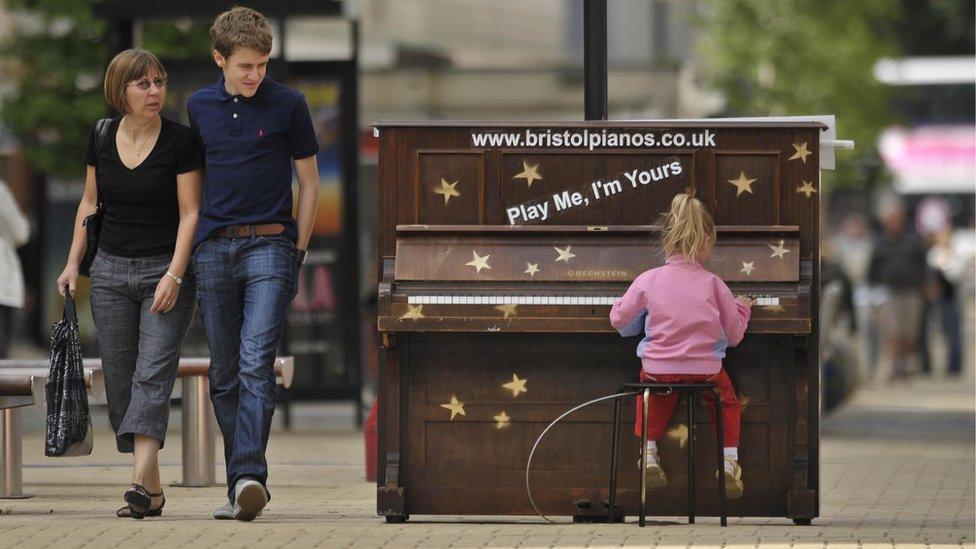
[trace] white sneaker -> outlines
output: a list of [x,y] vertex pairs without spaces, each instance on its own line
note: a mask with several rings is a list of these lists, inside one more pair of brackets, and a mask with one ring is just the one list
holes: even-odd
[[[222,506],[215,510],[212,515],[214,519],[221,520],[234,520],[234,504],[229,501]],[[254,518],[261,516],[262,512],[259,512]]]
[[[667,486],[667,478],[666,474],[661,467],[659,458],[657,452],[650,452],[648,455],[648,462],[644,473],[648,489],[662,488]],[[641,460],[638,458],[638,469],[641,465]]]
[[224,505],[220,507],[213,512],[213,518],[219,520],[230,520],[234,518],[234,506],[229,500]]
[[233,518],[240,521],[251,521],[255,518],[260,515],[268,500],[266,491],[262,485],[258,481],[250,479],[242,479],[237,482],[235,486],[235,500],[233,508]]
[[[742,471],[736,459],[726,456],[724,460],[726,499],[737,499],[743,497],[744,487],[741,479]],[[720,474],[716,470],[716,480]]]

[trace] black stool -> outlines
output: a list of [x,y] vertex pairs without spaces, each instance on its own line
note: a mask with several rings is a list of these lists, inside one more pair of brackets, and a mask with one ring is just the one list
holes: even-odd
[[[688,512],[689,525],[695,523],[694,469],[694,396],[698,391],[709,390],[714,394],[716,409],[718,477],[721,518],[721,526],[727,526],[727,516],[723,444],[724,438],[721,395],[713,383],[627,383],[618,385],[617,392],[639,395],[643,392],[641,460],[641,485],[639,515],[639,526],[644,528],[646,515],[646,480],[645,473],[647,462],[646,456],[648,419],[648,398],[653,391],[660,395],[669,395],[678,390],[686,393],[688,424],[687,458]],[[616,493],[621,398],[616,398],[614,406],[610,489],[608,507],[608,520],[614,521]]]

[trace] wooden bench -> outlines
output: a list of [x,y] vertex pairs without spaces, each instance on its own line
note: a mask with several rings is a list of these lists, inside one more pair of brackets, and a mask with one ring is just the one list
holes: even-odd
[[[45,384],[49,368],[48,359],[35,360],[0,360],[0,499],[30,497],[22,492],[22,432],[20,408],[31,405],[46,412]],[[209,395],[209,358],[182,358],[177,369],[182,385],[182,458],[183,480],[179,486],[211,486],[216,484],[215,461],[215,418]],[[100,359],[85,359],[83,363],[85,382],[90,404],[106,404],[104,379]],[[291,387],[294,371],[293,357],[280,357],[275,359],[276,382],[286,388]]]

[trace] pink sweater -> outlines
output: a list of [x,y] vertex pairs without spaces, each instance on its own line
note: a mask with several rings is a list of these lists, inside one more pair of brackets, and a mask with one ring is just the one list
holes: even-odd
[[688,261],[683,255],[669,256],[664,266],[644,272],[636,278],[626,292],[613,306],[610,313],[610,323],[625,337],[639,334],[642,326],[645,336],[637,346],[637,356],[641,358],[644,371],[650,374],[713,374],[720,371],[727,346],[735,346],[742,340],[751,312],[749,307],[735,300],[728,286],[717,276],[706,270],[697,261]]

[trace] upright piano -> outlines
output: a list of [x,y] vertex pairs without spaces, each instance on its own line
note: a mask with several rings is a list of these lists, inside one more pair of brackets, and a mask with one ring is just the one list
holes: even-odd
[[[746,337],[723,361],[743,404],[740,456],[746,493],[728,504],[729,516],[786,517],[805,524],[819,514],[819,161],[822,124],[815,122],[644,121],[638,122],[514,123],[459,122],[379,123],[379,305],[377,322],[381,337],[377,509],[390,522],[406,520],[409,515],[533,515],[526,492],[524,467],[535,440],[551,421],[576,404],[615,392],[618,383],[638,381],[637,338],[621,338],[608,323],[609,308],[639,273],[664,264],[658,221],[676,193],[692,190],[713,215],[719,235],[707,268],[723,278],[734,293],[757,297]],[[552,429],[536,451],[530,476],[533,498],[542,513],[594,521],[607,516],[612,404],[607,401],[580,410]],[[713,427],[700,401],[691,435],[680,405],[659,448],[670,486],[648,493],[648,514],[679,517],[687,512],[684,448],[689,436],[695,436],[696,498],[700,516],[718,516]],[[639,496],[638,439],[632,435],[634,405],[624,402],[617,502],[623,514],[636,514]]]

